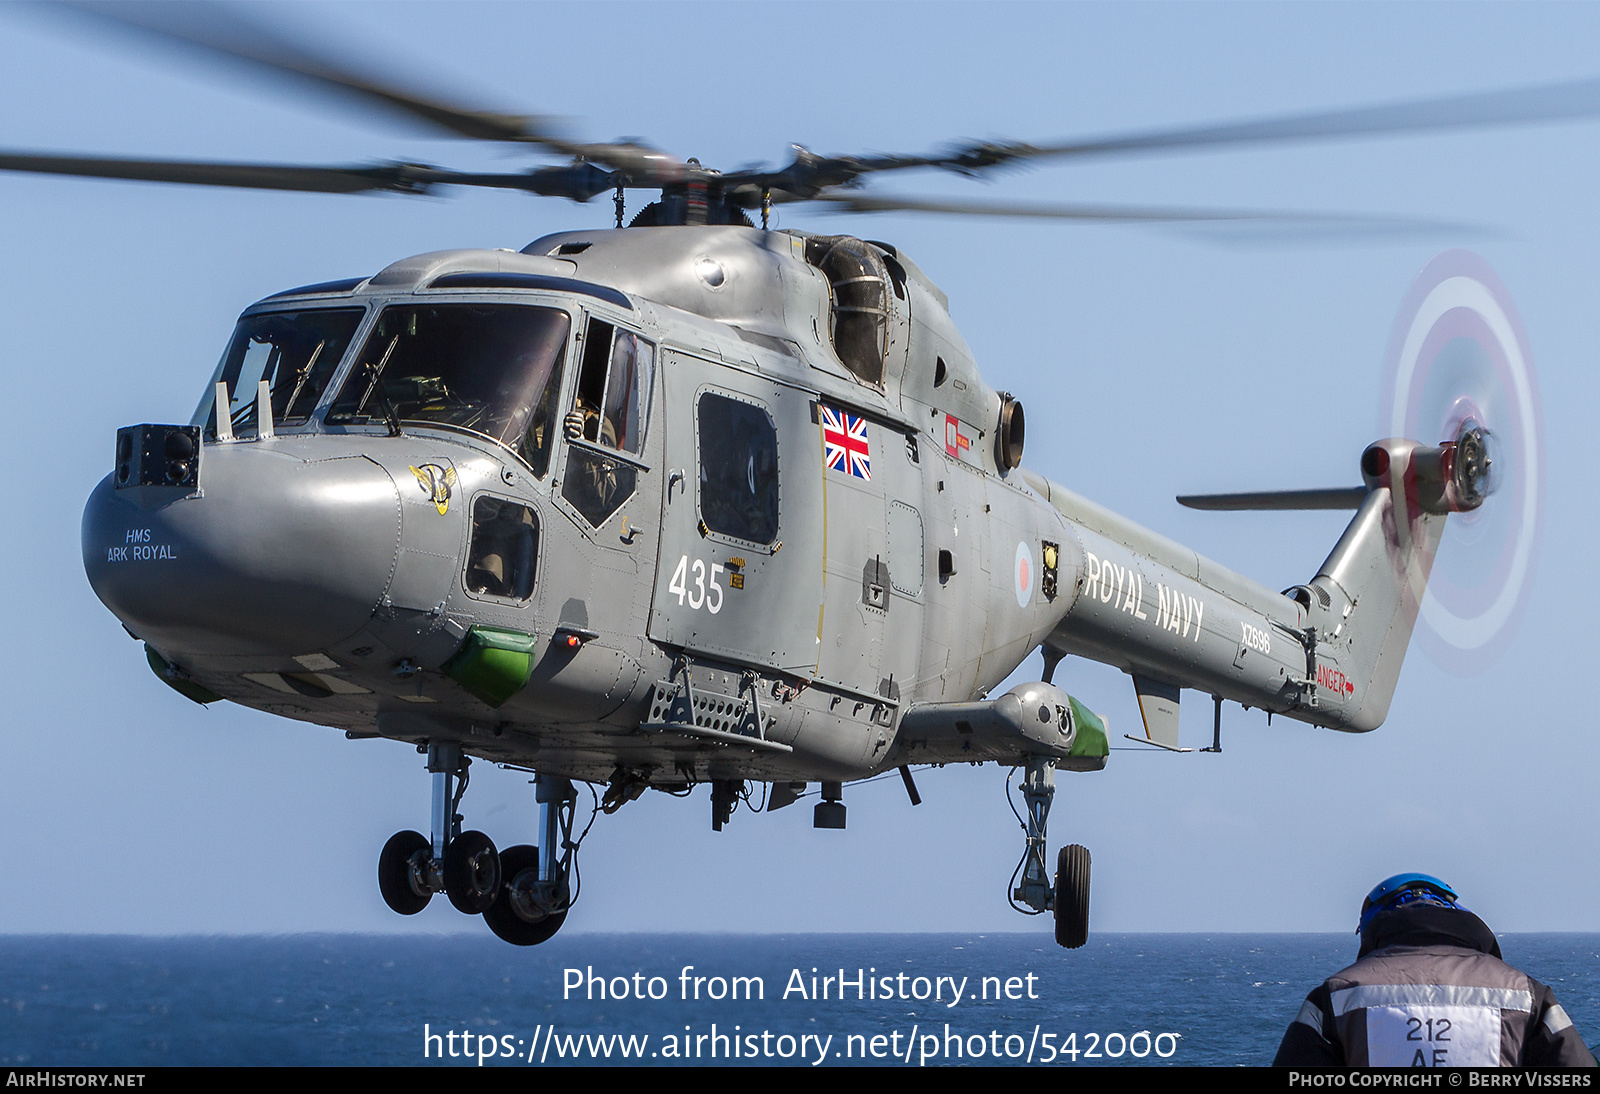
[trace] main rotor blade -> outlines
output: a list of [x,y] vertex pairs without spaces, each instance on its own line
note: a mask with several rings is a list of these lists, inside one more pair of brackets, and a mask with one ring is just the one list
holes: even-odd
[[[550,193],[550,186],[537,171],[501,175],[460,173],[423,165],[399,163],[338,166],[227,163],[68,156],[0,151],[0,170],[167,183],[289,191],[354,194],[367,192],[424,193],[439,185],[462,185],[526,190],[537,193]],[[559,174],[567,169],[545,169]],[[573,196],[561,190],[560,196]]]
[[855,192],[838,192],[793,199],[799,201],[819,201],[852,213],[913,212],[1017,218],[1034,218],[1113,222],[1188,223],[1251,223],[1263,225],[1301,224],[1341,228],[1362,228],[1410,232],[1462,229],[1461,225],[1396,218],[1297,211],[1275,211],[1020,202],[974,202],[959,200],[873,195]]
[[1284,491],[1177,496],[1176,500],[1182,505],[1196,510],[1229,511],[1341,510],[1358,509],[1369,491],[1363,487]]
[[1097,155],[1334,138],[1562,120],[1600,116],[1600,78],[1579,81],[1344,110],[1303,114],[1226,124],[1172,128],[1029,147],[1009,158],[1026,158]]
[[277,165],[100,158],[0,152],[0,170],[181,184],[332,193],[350,193],[402,189],[420,193],[422,185],[396,186],[396,179],[377,176],[375,168]]
[[547,121],[543,118],[475,110],[419,93],[398,83],[356,73],[335,60],[250,21],[236,11],[219,5],[159,0],[123,3],[65,0],[58,7],[176,44],[215,54],[307,82],[322,89],[341,92],[384,105],[468,138],[539,143],[563,152],[567,144],[546,131]]
[[211,53],[308,84],[322,90],[382,105],[461,137],[526,144],[622,170],[641,183],[676,180],[683,164],[658,150],[630,141],[594,144],[571,141],[560,135],[550,117],[487,111],[459,105],[409,86],[409,81],[364,74],[326,54],[259,25],[226,6],[166,0],[114,3],[99,0],[68,0],[57,6],[171,43]]
[[1600,117],[1600,78],[1580,81],[1334,111],[1308,113],[1230,123],[1167,128],[1040,144],[1003,140],[969,142],[940,153],[915,155],[819,156],[804,150],[791,167],[764,176],[775,190],[790,179],[806,186],[839,184],[876,172],[933,166],[971,176],[996,167],[1038,159],[1184,151],[1253,144],[1265,144]]

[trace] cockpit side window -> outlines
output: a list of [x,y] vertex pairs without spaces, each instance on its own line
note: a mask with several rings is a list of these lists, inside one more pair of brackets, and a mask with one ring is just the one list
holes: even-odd
[[697,413],[701,518],[709,531],[765,546],[777,538],[779,519],[778,438],[771,418],[761,406],[707,391],[698,398]]
[[648,418],[654,370],[654,345],[634,333],[596,318],[590,320],[575,404],[565,426],[569,436],[635,455],[642,454],[645,428]]
[[[565,418],[564,431],[569,438],[634,456],[642,456],[654,375],[655,346],[635,333],[594,317],[589,320],[573,408]],[[563,497],[595,528],[602,526],[635,493],[638,471],[633,465],[577,445],[569,446],[562,486]]]
[[[257,429],[257,399],[260,380],[267,380],[271,391],[272,415],[274,425],[303,423],[317,405],[364,315],[363,308],[344,308],[255,314],[241,318],[225,353],[216,380],[227,384],[230,398],[227,410],[235,434]],[[196,416],[196,424],[203,424],[214,437],[217,423],[212,415],[214,383]]]
[[532,509],[521,503],[484,494],[474,503],[472,536],[466,573],[466,585],[473,594],[525,601],[533,594],[538,541],[538,520]]

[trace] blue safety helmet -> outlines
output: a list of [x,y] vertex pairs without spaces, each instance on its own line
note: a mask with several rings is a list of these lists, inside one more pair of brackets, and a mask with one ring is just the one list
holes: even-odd
[[1363,902],[1357,932],[1362,934],[1376,914],[1414,902],[1425,902],[1449,908],[1460,908],[1455,891],[1446,883],[1435,877],[1419,873],[1403,873],[1387,878],[1372,889]]

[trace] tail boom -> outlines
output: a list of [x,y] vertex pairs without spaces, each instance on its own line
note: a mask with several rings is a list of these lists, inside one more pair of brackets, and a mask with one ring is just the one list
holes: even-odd
[[1378,727],[1386,717],[1448,512],[1477,507],[1486,491],[1487,457],[1460,455],[1458,441],[1432,447],[1406,440],[1383,440],[1369,447],[1361,459],[1365,490],[1355,516],[1314,579],[1279,595],[1141,528],[1050,484],[1047,497],[1066,519],[1079,547],[1078,596],[1043,644],[1054,654],[1075,654],[1118,667],[1137,678],[1195,690],[1332,729],[1362,733]]

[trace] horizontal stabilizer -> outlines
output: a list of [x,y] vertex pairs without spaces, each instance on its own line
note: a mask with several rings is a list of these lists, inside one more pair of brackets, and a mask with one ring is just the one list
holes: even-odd
[[1324,510],[1357,510],[1368,493],[1366,486],[1354,487],[1288,491],[1194,495],[1178,496],[1176,500],[1182,505],[1193,509],[1219,511]]

